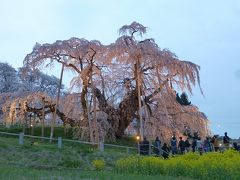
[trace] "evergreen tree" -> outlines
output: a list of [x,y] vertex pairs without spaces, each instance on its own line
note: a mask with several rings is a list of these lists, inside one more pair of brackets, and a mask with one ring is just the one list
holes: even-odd
[[184,91],[181,95],[180,97],[178,93],[176,95],[176,101],[180,104],[186,106],[191,105],[191,101],[188,100],[188,97],[186,93]]
[[182,93],[181,96],[182,105],[190,105],[191,103],[188,99],[188,97],[186,93]]

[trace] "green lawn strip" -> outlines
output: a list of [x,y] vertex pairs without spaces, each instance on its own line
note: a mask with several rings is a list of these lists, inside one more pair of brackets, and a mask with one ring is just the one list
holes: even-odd
[[[31,138],[25,138],[24,145],[18,145],[18,138],[14,137],[4,137],[0,136],[0,179],[77,179],[81,178],[104,179],[171,179],[182,179],[156,175],[151,176],[126,173],[122,175],[113,170],[116,160],[128,156],[126,152],[122,153],[117,151],[113,148],[106,148],[104,152],[98,151],[97,147],[90,145],[82,145],[69,142],[65,143],[62,149],[58,149],[56,143],[50,143],[47,141],[42,142],[41,140],[36,141],[32,146],[31,143]],[[104,160],[106,165],[103,171],[95,171],[91,163],[95,160]]]
[[54,167],[68,167],[86,169],[91,169],[91,163],[93,160],[100,159],[104,160],[106,163],[106,169],[110,169],[113,167],[115,160],[126,156],[126,153],[117,152],[111,149],[107,149],[103,152],[99,152],[97,147],[90,145],[78,144],[69,142],[64,145],[62,149],[58,149],[56,143],[50,143],[47,141],[45,142],[37,141],[32,145],[30,145],[31,139],[25,137],[24,145],[18,145],[18,138],[0,137],[0,162],[6,162],[11,163],[16,162],[24,165],[30,167],[43,167],[47,164],[49,168]]

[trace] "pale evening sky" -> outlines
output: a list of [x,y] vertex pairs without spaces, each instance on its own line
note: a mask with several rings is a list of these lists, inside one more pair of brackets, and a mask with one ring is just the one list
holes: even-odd
[[[99,39],[103,44],[108,44],[115,41],[118,36],[117,30],[123,25],[136,21],[148,27],[148,37],[153,37],[161,48],[167,48],[174,52],[181,59],[191,61],[201,66],[201,82],[205,97],[201,95],[199,90],[196,88],[193,95],[190,99],[202,111],[207,115],[211,122],[211,129],[213,133],[222,135],[226,130],[230,137],[236,138],[240,137],[240,63],[239,55],[240,51],[240,0],[203,0],[199,1],[187,0],[94,0],[0,0],[0,62],[7,62],[15,68],[22,66],[22,62],[27,53],[31,52],[33,46],[36,42],[43,43],[52,43],[58,40],[68,39],[71,37],[85,38],[89,40]],[[67,81],[69,79],[65,76],[65,85]],[[56,75],[61,72],[55,72]]]

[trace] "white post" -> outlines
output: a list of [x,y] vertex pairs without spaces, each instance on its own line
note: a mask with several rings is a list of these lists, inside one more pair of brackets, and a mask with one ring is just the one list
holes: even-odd
[[61,149],[62,147],[62,137],[58,137],[58,148]]
[[99,143],[99,148],[100,152],[103,152],[104,150],[104,144],[101,140]]
[[151,155],[151,143],[149,141],[149,155]]
[[130,150],[128,146],[126,149],[127,154],[131,153],[130,152]]
[[24,143],[24,133],[22,132],[20,133],[19,134],[19,145],[23,145]]

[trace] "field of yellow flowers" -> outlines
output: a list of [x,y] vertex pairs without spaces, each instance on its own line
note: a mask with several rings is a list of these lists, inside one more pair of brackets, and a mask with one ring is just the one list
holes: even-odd
[[233,150],[229,150],[222,153],[215,152],[204,154],[201,156],[198,154],[189,153],[185,155],[173,157],[169,159],[165,160],[159,157],[154,157],[132,156],[128,157],[117,160],[115,165],[115,170],[119,173],[126,173],[148,175],[156,175],[158,174],[170,176],[177,176],[193,178],[200,179],[219,179],[217,180],[226,179],[230,180],[233,179],[240,179],[240,153]]

